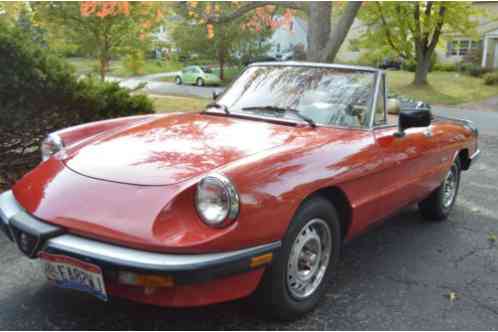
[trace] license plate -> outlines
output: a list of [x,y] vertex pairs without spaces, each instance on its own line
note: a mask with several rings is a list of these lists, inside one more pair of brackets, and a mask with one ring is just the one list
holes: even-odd
[[77,290],[91,294],[104,301],[108,301],[108,298],[105,287],[102,271],[100,267],[74,258],[61,255],[57,255],[49,254],[45,252],[41,252],[39,256],[43,264],[44,270],[48,280],[52,282],[59,287]]

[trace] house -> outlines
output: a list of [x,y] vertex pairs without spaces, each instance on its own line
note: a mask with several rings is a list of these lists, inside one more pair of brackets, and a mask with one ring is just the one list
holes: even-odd
[[[471,4],[481,10],[485,14],[475,18],[478,22],[477,31],[477,36],[464,35],[455,33],[443,33],[438,46],[435,51],[439,62],[447,64],[455,64],[461,62],[469,53],[473,51],[482,56],[481,63],[481,67],[498,68],[498,2],[494,1],[484,1],[480,2],[474,2]],[[361,55],[370,51],[365,49],[358,49],[355,45],[354,41],[358,39],[367,29],[366,25],[360,20],[356,18],[337,56],[337,61],[342,62],[357,62]]]
[[[284,58],[287,56],[292,54],[295,46],[301,44],[303,45],[305,50],[307,47],[307,23],[299,17],[294,16],[289,25],[279,25],[274,31],[269,41],[271,47],[267,55],[277,58]],[[277,21],[283,19],[280,17],[276,17]]]
[[492,1],[473,2],[472,4],[485,14],[476,18],[478,22],[477,31],[479,37],[459,34],[446,34],[442,37],[447,41],[445,48],[439,48],[435,51],[438,55],[438,60],[443,63],[457,63],[462,61],[464,57],[474,50],[481,56],[481,66],[489,68],[498,68],[498,2]]

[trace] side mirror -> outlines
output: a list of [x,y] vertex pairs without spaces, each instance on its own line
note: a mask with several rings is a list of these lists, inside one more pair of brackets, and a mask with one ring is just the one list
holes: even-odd
[[431,125],[432,115],[429,109],[414,109],[410,110],[401,111],[399,114],[398,131],[395,135],[397,137],[403,137],[405,134],[405,130],[409,128],[418,127],[427,127]]

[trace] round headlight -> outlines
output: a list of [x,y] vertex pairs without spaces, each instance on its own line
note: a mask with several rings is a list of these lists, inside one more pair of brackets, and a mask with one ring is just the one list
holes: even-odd
[[217,227],[224,226],[227,222],[235,220],[237,218],[239,211],[239,197],[235,188],[229,179],[224,176],[218,174],[214,174],[206,177],[199,182],[196,193],[196,210],[203,221],[210,226]]
[[42,160],[44,161],[48,159],[53,155],[58,152],[64,149],[64,145],[62,139],[56,134],[51,134],[45,139],[44,139],[41,145],[41,152]]

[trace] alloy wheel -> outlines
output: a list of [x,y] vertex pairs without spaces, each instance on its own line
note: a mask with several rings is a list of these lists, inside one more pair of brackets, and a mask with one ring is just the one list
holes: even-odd
[[287,286],[291,296],[298,300],[303,300],[311,296],[319,287],[327,270],[330,260],[332,244],[331,241],[332,237],[329,225],[324,220],[316,218],[311,220],[305,224],[296,237],[291,249],[287,266]]
[[445,209],[451,206],[455,198],[458,182],[458,174],[457,166],[453,165],[447,174],[445,179],[443,183],[443,198],[442,203]]

